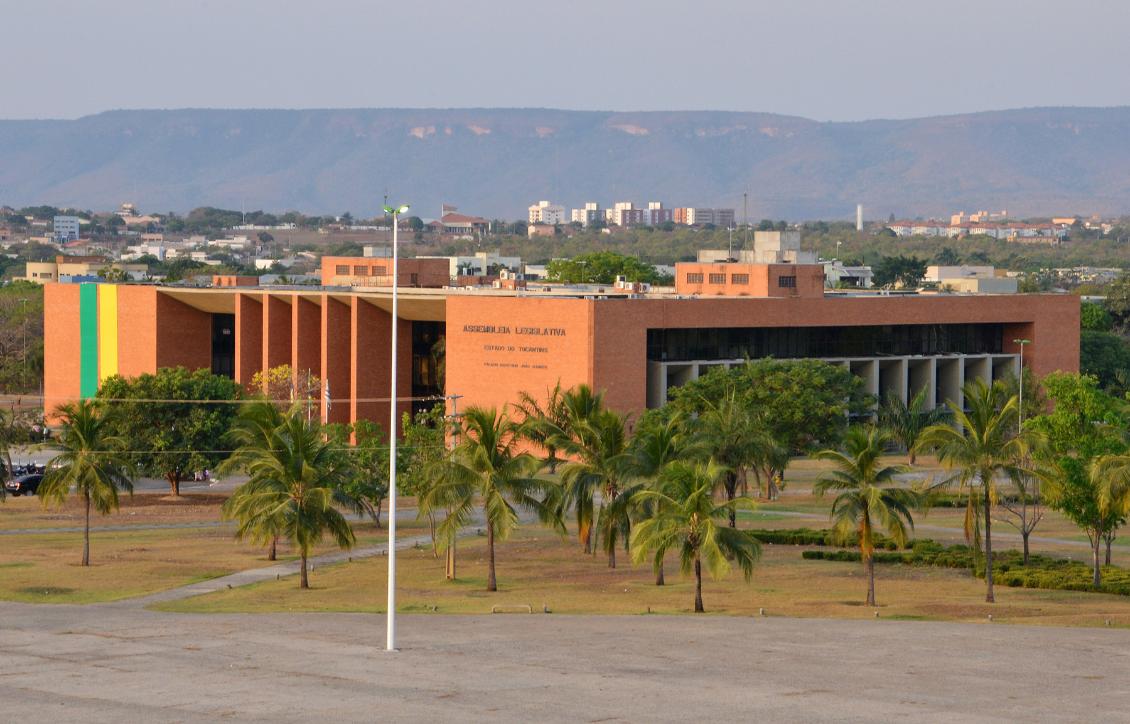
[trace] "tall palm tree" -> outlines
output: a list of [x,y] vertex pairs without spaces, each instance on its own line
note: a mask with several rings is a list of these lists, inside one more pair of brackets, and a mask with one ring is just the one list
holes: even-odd
[[51,460],[37,492],[45,505],[49,503],[62,504],[72,489],[82,499],[84,507],[84,540],[81,566],[90,566],[90,518],[91,508],[104,515],[119,508],[119,489],[132,493],[133,488],[128,465],[122,451],[125,445],[123,438],[111,434],[112,424],[107,411],[97,402],[89,400],[59,406],[55,412],[61,423],[57,444],[62,451]]
[[518,514],[515,505],[535,512],[541,521],[562,529],[556,514],[558,487],[549,481],[535,477],[541,461],[527,453],[514,453],[522,426],[495,409],[472,406],[463,413],[461,424],[463,429],[462,440],[449,461],[439,464],[440,478],[431,491],[431,505],[450,512],[438,528],[440,543],[453,539],[458,530],[470,523],[477,502],[480,506],[485,520],[488,554],[488,591],[497,591],[495,540],[505,540],[518,525]]
[[661,556],[671,549],[678,549],[683,573],[695,575],[695,612],[703,612],[702,587],[702,570],[704,561],[709,572],[715,579],[731,571],[731,560],[737,564],[747,582],[751,579],[754,565],[760,554],[760,544],[749,531],[731,528],[723,524],[734,507],[753,507],[753,501],[743,496],[719,504],[714,501],[713,491],[725,470],[715,463],[676,461],[665,468],[655,489],[640,491],[639,498],[653,500],[655,507],[654,516],[635,525],[632,535],[632,558],[638,564],[651,556]]
[[[771,454],[779,447],[758,416],[739,398],[736,390],[732,389],[716,402],[703,400],[704,408],[695,422],[697,447],[717,462],[722,472],[720,482],[728,501],[734,500],[745,469]],[[729,527],[736,528],[736,511],[732,506],[729,510]]]
[[848,430],[844,443],[844,451],[827,450],[817,453],[816,458],[833,463],[833,470],[819,478],[813,489],[819,497],[832,490],[838,493],[832,505],[830,516],[838,534],[844,540],[856,539],[868,578],[866,605],[876,606],[874,564],[874,537],[877,526],[902,547],[907,543],[908,530],[913,530],[912,510],[921,505],[921,494],[916,491],[893,486],[894,476],[905,469],[900,466],[881,466],[880,458],[890,437],[888,433],[872,427],[854,427]]
[[926,428],[943,422],[947,412],[944,407],[927,408],[929,389],[923,388],[907,403],[903,402],[900,397],[892,395],[885,398],[879,412],[879,424],[888,431],[890,438],[898,442],[907,452],[909,465],[913,466],[916,461],[916,443],[921,434]]
[[[916,444],[916,450],[934,450],[942,464],[954,473],[934,487],[950,487],[954,485],[968,496],[964,524],[966,539],[976,550],[980,548],[980,531],[983,520],[987,594],[986,602],[994,602],[991,527],[991,508],[997,498],[996,476],[1012,477],[1032,472],[1024,470],[1021,463],[1027,451],[1027,437],[1016,433],[1017,396],[1006,397],[1001,390],[978,379],[965,385],[963,391],[968,411],[952,401],[946,402],[953,415],[953,424],[936,424],[923,431]],[[977,492],[979,486],[981,494],[979,500]]]
[[557,456],[557,449],[552,440],[566,433],[568,425],[567,410],[565,406],[565,392],[558,381],[552,388],[548,388],[544,404],[527,392],[519,392],[519,401],[515,406],[522,414],[522,436],[544,449],[546,453],[545,462],[551,475],[555,473],[560,460]]
[[349,549],[356,540],[347,518],[333,506],[346,502],[340,492],[347,473],[346,461],[325,434],[319,421],[308,419],[299,404],[282,415],[282,422],[269,433],[258,426],[263,420],[262,413],[255,409],[247,413],[249,428],[256,431],[232,455],[232,465],[238,465],[248,473],[249,480],[237,488],[224,507],[225,516],[237,521],[237,539],[247,538],[262,545],[277,536],[286,537],[300,554],[300,588],[309,589],[307,568],[310,549],[328,533],[342,549]]
[[[604,411],[603,393],[595,392],[588,385],[580,384],[562,393],[560,403],[561,412],[560,421],[548,429],[547,442],[559,451],[572,450],[589,445],[595,444],[591,439],[587,440],[581,436],[593,434],[586,423]],[[590,476],[581,476],[565,485],[567,493],[561,497],[562,512],[571,506],[575,511],[578,528],[578,537],[585,553],[593,553],[592,530],[595,517],[594,496],[598,480]]]
[[[643,520],[652,517],[655,508],[654,499],[642,499],[637,493],[648,488],[654,488],[663,470],[674,461],[695,456],[692,436],[686,431],[685,418],[679,414],[659,416],[655,411],[648,411],[641,420],[631,440],[630,449],[629,469],[632,477],[640,481],[621,492],[620,500],[632,507],[637,519]],[[657,586],[665,585],[664,564],[662,552],[652,561]]]
[[[277,441],[275,434],[284,421],[284,415],[275,402],[267,400],[250,403],[244,406],[229,431],[228,436],[238,449],[253,448],[273,449]],[[261,538],[267,545],[267,560],[277,561],[277,546],[283,523],[281,514],[275,521],[260,520],[258,524],[260,536],[269,534],[266,538]],[[242,462],[239,456],[231,456],[218,466],[217,474],[226,475],[239,469]]]
[[579,510],[592,511],[594,494],[600,492],[601,504],[596,524],[600,544],[607,555],[609,568],[616,568],[615,548],[620,539],[627,539],[630,529],[629,507],[619,499],[623,484],[630,473],[631,458],[625,416],[608,410],[599,410],[572,424],[574,437],[557,439],[558,446],[571,460],[562,467],[561,478],[564,492],[563,501],[565,506],[573,505]]

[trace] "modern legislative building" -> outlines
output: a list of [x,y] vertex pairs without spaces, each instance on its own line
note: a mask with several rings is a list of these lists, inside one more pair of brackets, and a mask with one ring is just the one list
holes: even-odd
[[[583,382],[605,392],[609,406],[630,414],[664,404],[668,390],[695,378],[713,367],[739,364],[747,358],[820,359],[849,368],[872,394],[908,399],[926,388],[929,406],[960,399],[962,385],[971,379],[998,380],[1019,370],[1019,339],[1025,339],[1024,362],[1037,374],[1079,370],[1079,300],[1076,296],[1043,294],[890,294],[825,290],[820,264],[725,262],[678,264],[674,289],[655,290],[627,284],[575,287],[509,280],[486,287],[423,287],[403,272],[400,278],[398,396],[403,411],[430,405],[445,394],[462,396],[459,403],[503,407],[526,391],[538,398],[558,382],[566,388]],[[210,369],[249,385],[255,372],[285,364],[297,375],[313,374],[328,386],[329,404],[316,400],[328,422],[388,419],[392,281],[378,259],[332,260],[335,268],[347,266],[352,286],[256,287],[254,279],[219,279],[209,288],[130,284],[48,284],[45,293],[45,405],[49,409],[65,401],[96,395],[101,380],[113,374],[132,376],[170,366]],[[435,352],[441,338],[445,354],[442,365]]]

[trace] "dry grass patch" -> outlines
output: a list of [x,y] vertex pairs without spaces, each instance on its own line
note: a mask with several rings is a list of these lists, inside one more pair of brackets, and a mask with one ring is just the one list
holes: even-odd
[[[1130,599],[1107,595],[998,587],[998,604],[984,604],[984,582],[961,571],[884,564],[878,568],[877,588],[879,608],[863,607],[865,580],[859,564],[802,560],[800,546],[767,546],[751,584],[745,584],[737,573],[722,581],[704,580],[704,601],[708,613],[742,616],[771,615],[806,617],[873,618],[877,609],[881,618],[986,622],[991,612],[995,621],[1065,625],[1130,625]],[[693,581],[680,575],[673,559],[667,563],[667,586],[656,587],[649,567],[631,567],[620,554],[618,569],[609,570],[603,555],[585,556],[571,539],[564,541],[548,531],[527,528],[496,549],[500,591],[486,593],[485,542],[480,538],[460,540],[459,580],[453,583],[443,580],[443,559],[433,558],[429,550],[404,551],[398,559],[398,600],[401,611],[482,614],[497,606],[529,606],[538,614],[546,607],[555,613],[602,614],[690,613],[693,608]],[[160,605],[161,610],[194,612],[343,611],[383,612],[385,600],[386,560],[377,558],[315,570],[309,591],[299,591],[294,580],[275,581]]]
[[[82,532],[46,532],[0,535],[0,600],[52,603],[89,603],[110,601],[140,596],[247,569],[270,565],[264,550],[234,540],[232,526],[118,531],[93,529],[91,536],[91,567],[81,567]],[[138,507],[138,524],[218,520],[221,496],[208,496],[219,499],[169,505],[155,500]],[[387,533],[366,522],[354,526],[359,548],[387,541]],[[418,522],[407,525],[402,521],[399,527],[406,535],[418,535],[426,531]],[[280,543],[279,560],[290,560],[296,557],[285,543]],[[315,555],[336,550],[328,541],[315,549]],[[65,518],[39,528],[72,525],[76,522]],[[106,525],[123,524],[120,514],[105,517]],[[39,511],[39,502],[33,498],[30,502]],[[0,515],[8,514],[6,503]]]

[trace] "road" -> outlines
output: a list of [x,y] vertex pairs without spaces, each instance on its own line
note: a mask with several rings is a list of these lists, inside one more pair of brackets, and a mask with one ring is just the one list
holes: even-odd
[[705,721],[711,720],[800,722],[863,721],[1118,721],[1130,710],[1130,631],[911,622],[704,617],[576,617],[551,614],[478,616],[400,616],[400,653],[383,652],[383,616],[358,614],[183,615],[113,606],[40,606],[0,603],[0,700],[8,721],[160,722],[237,721]]

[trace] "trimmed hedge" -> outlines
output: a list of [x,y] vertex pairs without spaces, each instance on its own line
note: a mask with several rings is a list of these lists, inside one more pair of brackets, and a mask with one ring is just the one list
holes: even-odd
[[[827,529],[819,529],[799,528],[797,529],[754,529],[749,531],[762,543],[776,545],[804,545],[838,547],[849,547],[857,545],[855,539],[846,542],[839,540],[834,531]],[[899,549],[896,542],[884,536],[875,536],[874,544],[876,548],[894,551]]]
[[[1114,566],[1102,566],[1102,583],[1097,587],[1092,585],[1092,567],[1086,563],[1037,555],[1031,556],[1028,566],[1024,566],[1022,553],[1014,548],[994,553],[994,576],[999,585],[1049,590],[1091,591],[1130,596],[1130,570]],[[975,563],[973,552],[967,545],[944,546],[932,540],[917,540],[908,552],[875,552],[874,559],[876,563],[901,563],[907,565],[973,569],[976,576],[983,578],[985,574],[983,557],[978,556]],[[802,553],[803,559],[848,562],[861,562],[859,550],[809,550]]]

